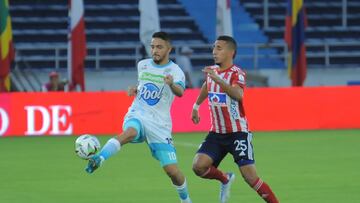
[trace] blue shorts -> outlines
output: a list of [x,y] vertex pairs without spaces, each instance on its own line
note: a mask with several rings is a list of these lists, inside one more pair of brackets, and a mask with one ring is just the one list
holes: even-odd
[[163,167],[167,165],[176,164],[177,164],[176,150],[171,144],[159,143],[151,143],[153,144],[149,144],[150,149],[153,157],[159,161],[160,161],[160,165]]
[[240,132],[221,134],[213,132],[209,132],[209,133],[205,140],[200,147],[197,153],[202,153],[207,155],[211,157],[213,161],[213,164],[216,168],[228,153],[232,154],[235,163],[240,167],[246,165],[255,163],[252,142],[252,134],[250,133]]
[[[147,141],[149,147],[153,157],[159,161],[161,166],[163,167],[167,165],[173,164],[177,164],[176,150],[172,143],[172,139],[168,139],[162,143],[150,143]],[[130,127],[136,129],[137,133],[136,137],[130,142],[133,143],[141,143],[148,139],[146,139],[146,136],[145,129],[140,120],[139,120],[135,118],[130,118],[132,119],[125,120],[123,127],[124,131]]]

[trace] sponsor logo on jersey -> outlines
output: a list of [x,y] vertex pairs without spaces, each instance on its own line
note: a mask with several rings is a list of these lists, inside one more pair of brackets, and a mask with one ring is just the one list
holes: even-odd
[[142,98],[148,105],[152,106],[157,104],[161,98],[164,87],[164,86],[160,89],[159,87],[152,83],[147,83],[143,85],[140,91],[140,98]]
[[141,73],[141,74],[139,78],[141,80],[147,81],[155,83],[163,84],[164,82],[164,76],[159,74],[156,74],[148,72],[145,72]]
[[231,100],[230,109],[231,115],[233,119],[240,119],[240,116],[237,109],[238,108],[238,104],[237,103],[235,100]]
[[209,92],[208,95],[209,102],[213,105],[218,106],[226,106],[226,94],[224,93],[215,93]]

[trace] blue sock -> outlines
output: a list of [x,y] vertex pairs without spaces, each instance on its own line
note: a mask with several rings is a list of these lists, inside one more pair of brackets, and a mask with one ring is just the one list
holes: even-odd
[[181,186],[178,186],[174,185],[178,193],[181,200],[190,200],[188,192],[186,178],[184,182]]
[[103,157],[106,160],[117,153],[121,148],[121,144],[120,143],[117,139],[113,138],[107,141],[107,142],[101,150],[99,154],[99,156]]

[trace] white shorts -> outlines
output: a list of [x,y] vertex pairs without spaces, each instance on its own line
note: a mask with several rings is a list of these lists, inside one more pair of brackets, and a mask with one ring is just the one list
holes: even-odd
[[123,131],[130,127],[134,128],[137,132],[137,136],[130,143],[141,143],[146,141],[151,151],[153,157],[160,161],[161,166],[165,166],[171,164],[177,164],[176,151],[174,147],[171,133],[171,125],[170,127],[160,122],[153,119],[149,119],[131,109],[125,117],[123,125]]
[[[167,124],[166,122],[162,121],[160,121],[152,116],[146,116],[146,113],[132,109],[126,114],[124,121],[123,126],[124,131],[128,126],[130,124],[134,124],[136,121],[140,123],[140,126],[133,126],[140,129],[136,129],[138,133],[137,137],[140,141],[144,141],[144,139],[146,139],[148,143],[168,143],[170,142],[168,141],[172,139],[171,132],[171,124]],[[135,138],[134,141],[135,143]]]

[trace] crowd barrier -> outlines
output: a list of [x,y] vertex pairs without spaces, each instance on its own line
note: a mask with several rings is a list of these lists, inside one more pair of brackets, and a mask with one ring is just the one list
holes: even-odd
[[[48,135],[77,135],[87,133],[99,135],[118,134],[122,129],[123,118],[134,97],[128,97],[125,92],[88,92],[86,93],[10,93],[0,94],[0,136],[25,136]],[[345,129],[360,128],[360,86],[342,87],[318,87],[296,88],[249,88],[245,90],[244,104],[250,128],[253,131],[311,130],[322,129]],[[173,132],[204,132],[210,130],[210,119],[207,101],[202,104],[200,110],[201,122],[195,126],[190,119],[192,107],[199,93],[199,89],[186,90],[182,98],[176,98],[172,106]]]

